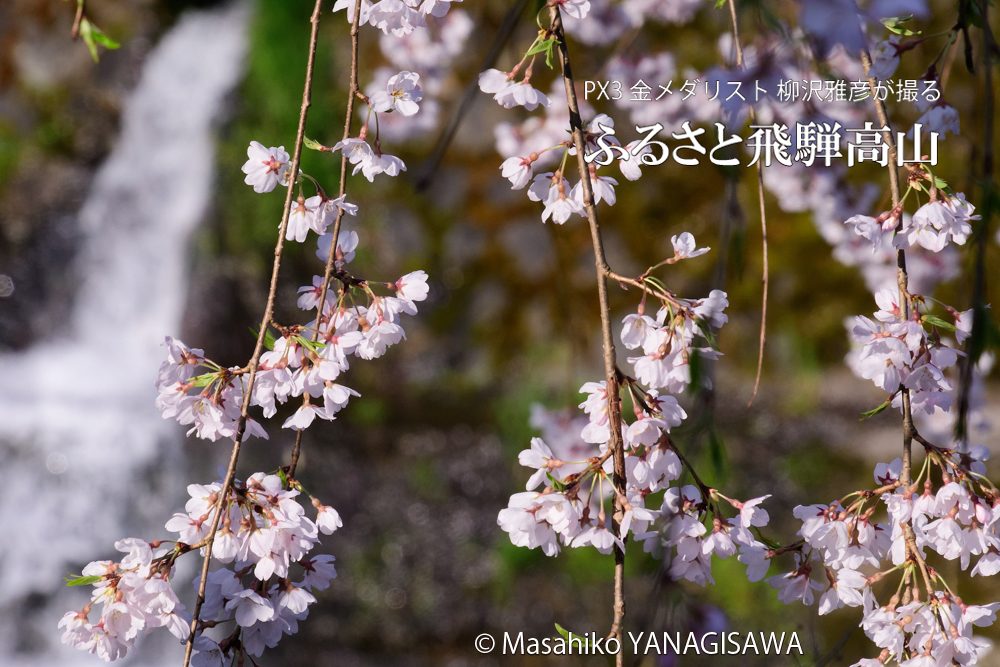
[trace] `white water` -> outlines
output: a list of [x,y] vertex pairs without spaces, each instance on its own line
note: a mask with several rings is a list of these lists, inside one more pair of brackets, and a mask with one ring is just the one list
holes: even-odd
[[[113,556],[113,541],[129,535],[163,536],[162,524],[185,485],[180,428],[161,419],[154,407],[153,381],[163,356],[163,335],[179,333],[187,286],[185,276],[188,238],[207,212],[214,173],[214,124],[243,70],[249,12],[244,4],[225,9],[186,13],[150,53],[139,82],[124,106],[121,134],[112,153],[97,174],[78,219],[83,236],[77,273],[81,280],[65,338],[37,344],[25,353],[0,356],[0,589],[0,664],[38,667],[101,664],[99,658],[60,646],[56,622],[65,611],[82,608],[89,600],[87,589],[62,587],[62,576],[91,560]],[[172,643],[157,646],[141,662],[157,663],[175,656],[178,647]]]

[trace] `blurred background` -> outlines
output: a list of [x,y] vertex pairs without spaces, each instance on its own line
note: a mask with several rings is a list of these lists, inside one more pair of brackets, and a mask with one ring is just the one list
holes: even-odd
[[[174,0],[91,0],[87,15],[123,46],[93,62],[84,45],[69,39],[73,5],[57,0],[6,0],[0,4],[0,466],[0,665],[96,665],[97,658],[60,646],[56,623],[65,610],[82,606],[85,593],[62,587],[62,576],[112,552],[112,542],[125,536],[166,537],[162,524],[184,503],[186,483],[213,481],[230,447],[184,437],[184,427],[161,420],[152,403],[163,335],[175,335],[225,366],[246,363],[263,307],[283,196],[253,194],[240,172],[249,140],[290,147],[297,123],[312,3],[307,0],[248,0],[239,4]],[[524,117],[476,94],[438,166],[429,160],[468,83],[476,79],[510,4],[478,0],[451,9],[468,17],[469,34],[423,111],[422,131],[404,141],[383,138],[383,150],[403,158],[409,170],[396,179],[349,179],[348,198],[362,209],[347,225],[362,237],[354,267],[359,276],[390,281],[419,268],[431,274],[429,301],[407,328],[408,339],[375,363],[353,365],[346,381],[363,395],[331,423],[316,424],[305,433],[299,477],[312,492],[341,511],[345,526],[324,541],[340,572],[296,635],[262,656],[264,665],[535,665],[585,662],[478,655],[472,641],[481,632],[555,636],[554,624],[600,635],[610,626],[612,557],[572,548],[555,558],[512,546],[495,517],[529,477],[516,458],[538,431],[528,422],[535,404],[574,418],[580,384],[603,377],[592,251],[582,217],[561,226],[540,224],[540,208],[500,179],[493,127]],[[849,347],[843,320],[876,309],[861,272],[838,262],[808,213],[785,213],[768,197],[771,291],[763,381],[752,408],[746,408],[756,369],[762,268],[753,172],[742,168],[735,178],[710,164],[687,168],[668,163],[620,185],[615,208],[600,207],[609,261],[620,274],[635,275],[671,254],[670,236],[689,230],[713,252],[662,272],[670,289],[694,299],[717,287],[730,295],[729,321],[718,338],[723,357],[711,370],[715,388],[682,398],[690,417],[675,438],[709,483],[740,499],[770,493],[771,535],[785,543],[794,540],[793,506],[829,500],[870,484],[873,465],[897,457],[901,439],[898,413],[858,421],[883,396],[843,364]],[[798,631],[806,654],[787,664],[848,664],[876,654],[849,609],[818,619],[815,607],[784,606],[765,583],[749,584],[735,559],[714,562],[716,585],[704,589],[664,578],[662,564],[629,544],[626,586],[629,630]],[[720,62],[715,42],[728,28],[728,15],[707,3],[686,26],[650,24],[638,37],[597,48],[571,47],[578,78],[594,78],[612,56],[670,48],[680,68],[706,69]],[[350,49],[347,21],[324,11],[307,135],[329,146],[341,137]],[[960,111],[964,133],[945,139],[938,173],[958,190],[970,193],[983,96],[974,79],[956,65],[947,98]],[[276,320],[302,322],[295,291],[322,268],[311,242],[286,247]],[[295,434],[280,428],[281,410],[266,440],[247,443],[237,476],[286,464]],[[971,307],[973,253],[968,245],[959,255],[960,275],[938,288],[935,296],[961,310]],[[129,664],[179,664],[182,651],[169,637],[149,638]],[[499,53],[499,67],[511,67],[535,35],[530,8]],[[783,657],[638,659],[635,665],[785,664]],[[742,2],[748,41],[764,17],[795,15],[791,3]],[[362,29],[362,88],[386,61],[373,28]],[[302,168],[334,191],[340,159],[307,151]],[[997,581],[978,579],[957,591],[969,603],[997,600]],[[637,294],[611,289],[616,322],[638,305]],[[996,420],[1000,399],[987,378],[985,415]],[[631,135],[627,113],[595,103]],[[547,91],[553,73],[538,70],[536,87]],[[861,170],[857,178],[879,181],[879,172]],[[987,267],[1000,258],[990,241]],[[195,564],[177,573],[187,583]]]

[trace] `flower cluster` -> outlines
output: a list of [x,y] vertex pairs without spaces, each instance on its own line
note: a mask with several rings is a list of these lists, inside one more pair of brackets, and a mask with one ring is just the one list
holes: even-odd
[[[451,2],[460,0],[379,0],[373,3],[368,0],[360,0],[360,25],[370,25],[376,27],[386,35],[390,34],[399,37],[411,34],[417,28],[428,26],[426,20],[428,16],[440,18],[445,16],[451,7]],[[333,9],[334,13],[346,8],[346,17],[348,21],[353,21],[357,0],[337,0]]]
[[[793,514],[802,521],[801,541],[785,549],[795,551],[794,569],[768,579],[784,603],[799,601],[812,606],[819,591],[819,614],[826,614],[845,606],[863,609],[862,629],[884,651],[878,660],[862,660],[861,667],[884,663],[891,658],[908,667],[929,664],[974,664],[988,643],[972,636],[973,627],[993,624],[1000,603],[970,607],[951,591],[941,575],[926,560],[929,551],[968,570],[974,558],[978,558],[970,574],[990,576],[1000,571],[1000,532],[996,531],[1000,512],[1000,492],[982,476],[989,453],[985,447],[977,447],[971,455],[926,445],[927,454],[921,472],[909,487],[901,483],[902,460],[877,464],[874,475],[878,489],[854,492],[833,503],[796,507]],[[875,583],[898,576],[895,592],[883,606],[876,601]],[[880,509],[885,515],[885,522],[875,520]],[[773,558],[778,552],[769,550],[764,558]],[[934,469],[938,470],[941,483],[935,483]]]
[[[134,641],[140,634],[157,627],[165,627],[179,639],[186,639],[191,615],[186,614],[170,584],[174,561],[168,556],[174,552],[166,549],[153,554],[159,543],[151,544],[137,538],[129,538],[115,542],[115,548],[127,555],[118,562],[106,560],[92,562],[83,569],[82,577],[69,582],[75,585],[93,584],[92,600],[83,610],[67,612],[58,625],[63,629],[62,643],[95,654],[107,661],[124,657],[130,649],[134,649]],[[92,624],[89,617],[95,603],[102,605],[98,621]]]
[[[235,623],[227,637],[216,640],[200,633],[196,638],[193,665],[205,667],[243,659],[242,655],[260,656],[264,648],[276,646],[283,634],[293,634],[315,600],[312,591],[326,589],[336,574],[331,555],[309,555],[319,541],[318,533],[331,534],[343,524],[337,511],[311,498],[317,513],[315,520],[308,518],[297,498],[302,488],[299,483],[282,476],[258,472],[243,482],[235,481],[220,504],[223,482],[188,486],[189,499],[184,512],[175,514],[166,524],[167,531],[178,533],[178,540],[149,542],[134,538],[119,541],[114,547],[127,555],[120,562],[97,561],[85,566],[82,577],[69,582],[74,585],[93,584],[92,601],[81,612],[68,612],[60,623],[65,644],[95,653],[107,661],[125,657],[139,633],[163,626],[180,639],[187,639],[192,620],[170,585],[176,558],[205,547],[218,508],[222,508],[211,556],[224,566],[208,574],[205,601],[201,609],[198,631]],[[98,623],[88,621],[94,603],[103,605]]]
[[[318,329],[313,323],[283,327],[276,325],[281,336],[267,338],[269,350],[261,356],[249,404],[262,407],[266,419],[276,414],[276,402],[284,403],[291,397],[310,396],[282,427],[303,430],[317,417],[331,421],[357,392],[334,381],[349,368],[349,355],[371,360],[384,354],[388,347],[406,338],[399,316],[417,314],[416,302],[426,299],[429,290],[425,271],[410,272],[393,283],[375,283],[352,276],[345,268],[354,257],[360,239],[355,231],[340,231],[334,255],[334,279],[339,289],[326,284],[322,276],[314,276],[313,285],[300,288],[298,304],[303,310],[321,310]],[[180,341],[166,337],[167,359],[161,366],[156,383],[158,393],[157,406],[163,416],[192,427],[189,433],[210,440],[235,437],[242,411],[248,368],[223,368],[205,357],[202,350],[190,348]],[[316,195],[306,198],[300,193],[289,214],[285,238],[305,242],[310,230],[319,235],[317,257],[326,262],[333,240],[326,228],[345,214],[356,215],[358,207],[345,201],[344,195],[331,200],[316,183]],[[288,155],[282,148],[265,149],[254,141],[248,150],[248,161],[242,169],[257,192],[272,191],[280,180],[287,179]],[[371,104],[406,114],[414,113],[420,94],[418,75],[404,72],[390,80],[389,91]],[[366,153],[364,140],[347,140],[330,151],[349,145],[357,170],[391,170],[393,157]],[[268,437],[260,423],[248,416],[243,437]],[[377,295],[375,288],[390,290],[389,294]],[[322,406],[312,404],[313,398],[323,400]]]
[[467,13],[459,9],[452,9],[444,18],[428,20],[428,28],[400,36],[390,34],[382,35],[379,41],[380,50],[391,66],[377,68],[364,92],[371,98],[387,88],[389,80],[400,70],[419,72],[421,94],[419,115],[406,117],[397,113],[383,113],[378,118],[378,128],[383,139],[401,141],[431,132],[437,127],[441,108],[439,98],[454,82],[451,64],[461,54],[475,24]]
[[[336,511],[312,498],[317,516],[309,519],[297,498],[304,490],[290,475],[291,465],[272,474],[256,473],[243,482],[191,485],[185,512],[175,514],[165,525],[179,540],[146,542],[131,537],[114,545],[127,555],[119,561],[91,562],[69,585],[94,584],[93,601],[80,612],[69,612],[60,623],[65,643],[112,660],[126,656],[141,632],[163,626],[184,641],[195,627],[193,667],[239,666],[273,646],[307,616],[315,591],[326,589],[336,573],[331,555],[311,555],[321,532],[329,535],[343,524]],[[358,207],[346,201],[342,183],[340,197],[329,197],[315,178],[294,168],[288,150],[252,141],[242,168],[246,183],[262,194],[286,186],[293,195],[275,252],[279,257],[284,241],[306,242],[311,232],[318,236],[318,257],[329,269],[299,291],[298,306],[314,313],[307,324],[283,326],[269,318],[259,334],[268,349],[243,367],[223,367],[206,357],[204,351],[167,336],[167,356],[156,377],[157,405],[163,417],[191,427],[189,434],[205,439],[269,437],[259,421],[247,415],[248,407],[258,407],[266,419],[291,397],[302,397],[302,404],[282,425],[300,431],[319,418],[331,421],[357,391],[336,382],[349,367],[349,358],[374,359],[405,338],[400,316],[417,314],[417,303],[428,298],[427,274],[415,270],[390,283],[365,280],[347,271],[360,241],[357,232],[340,229],[344,215],[357,216]],[[382,152],[378,118],[411,119],[422,110],[425,82],[411,64],[429,68],[431,93],[441,92],[445,65],[458,54],[471,31],[471,20],[461,11],[446,19],[452,0],[399,1],[339,0],[333,10],[347,9],[351,20],[358,1],[362,24],[374,25],[395,41],[380,45],[397,70],[377,73],[365,96],[352,84],[349,95],[367,102],[367,117],[358,134],[329,148],[306,138],[304,147],[325,152],[339,151],[370,182],[379,174],[394,176],[407,169],[401,159]],[[190,618],[170,584],[176,558],[195,551],[224,565],[193,584],[206,593],[197,619]],[[427,17],[439,18],[436,35],[420,38],[412,30],[427,25]],[[96,624],[89,619],[95,602],[103,605]],[[369,137],[369,123],[375,115],[374,137]],[[228,623],[226,634],[215,634]]]
[[[176,419],[180,424],[192,426],[187,435],[195,434],[200,438],[216,441],[220,438],[236,438],[244,394],[244,368],[223,368],[205,358],[203,350],[188,347],[183,343],[169,336],[164,340],[168,358],[161,364],[155,384],[158,392],[156,405],[164,419]],[[253,436],[268,438],[267,433],[255,419],[247,418],[243,440]],[[208,368],[209,372],[196,375],[199,368]]]
[[[960,344],[971,329],[972,312],[958,313],[952,310],[955,320],[954,326],[939,318],[922,313],[918,307],[913,307],[909,317],[905,318],[898,302],[898,293],[890,289],[882,289],[876,293],[875,298],[880,310],[873,314],[874,319],[863,316],[856,317],[853,332],[854,340],[861,346],[852,364],[859,374],[890,394],[886,402],[901,408],[901,388],[908,389],[913,411],[933,415],[937,409],[946,412],[950,409],[952,384],[944,375],[944,370],[955,365],[961,352],[944,344],[948,341],[942,338],[939,330],[954,331]],[[923,299],[911,296],[913,305],[922,303]]]
[[[422,270],[406,274],[394,283],[372,283],[352,277],[342,268],[353,258],[358,240],[356,232],[342,232],[337,248],[339,290],[327,289],[317,341],[313,342],[311,334],[316,331],[313,323],[280,328],[280,335],[267,342],[270,349],[261,356],[249,405],[262,407],[265,419],[276,414],[276,404],[307,393],[310,398],[283,424],[284,428],[302,430],[310,425],[316,416],[330,421],[358,392],[335,381],[349,368],[349,358],[374,359],[384,354],[388,347],[405,339],[405,332],[399,322],[402,314],[416,315],[416,303],[427,298],[427,276]],[[163,416],[193,426],[190,432],[212,441],[222,437],[233,437],[240,417],[246,373],[245,368],[222,368],[206,358],[201,350],[189,348],[179,341],[168,337],[165,343],[168,355],[159,372],[157,405]],[[306,310],[317,309],[323,287],[323,277],[315,276],[313,285],[300,288],[299,306]],[[248,417],[245,435],[268,437],[262,426],[254,419]],[[331,238],[320,237],[318,255],[327,256]],[[368,298],[364,306],[353,303],[354,292]],[[393,291],[391,295],[377,295],[373,288],[380,287]],[[313,399],[323,401],[322,405],[312,404]]]
[[[624,385],[633,405],[634,421],[617,423],[624,448],[625,491],[619,499],[623,512],[615,526],[605,510],[606,500],[616,492],[612,479],[610,400],[606,382],[587,382],[580,390],[587,397],[579,406],[588,418],[558,418],[537,407],[532,416],[532,425],[542,430],[544,438],[532,438],[530,449],[520,452],[519,463],[534,470],[527,484],[527,491],[513,495],[507,508],[501,511],[497,520],[515,545],[541,549],[548,555],[556,555],[562,547],[594,546],[600,553],[610,553],[617,544],[620,548],[630,532],[646,549],[670,560],[670,576],[702,583],[711,582],[711,555],[725,558],[745,550],[751,578],[758,581],[767,570],[767,561],[759,556],[765,546],[752,535],[751,528],[767,525],[768,514],[759,506],[768,496],[740,502],[703,485],[670,486],[684,473],[684,464],[668,434],[688,416],[675,397],[696,380],[690,369],[695,355],[706,360],[717,358],[717,352],[707,343],[728,320],[726,293],[715,290],[706,299],[688,300],[676,297],[648,274],[643,283],[663,304],[654,318],[644,314],[645,298],[636,313],[624,317],[621,341],[626,348],[642,350],[643,355],[629,358],[636,376],[624,375]],[[669,264],[706,253],[708,248],[698,248],[690,232],[673,237],[674,256],[660,264]],[[660,509],[646,508],[647,496],[665,491]],[[726,505],[734,515],[726,517]]]
[[856,234],[870,241],[876,251],[883,241],[883,232],[892,231],[899,227],[899,231],[893,236],[893,245],[897,248],[908,248],[918,245],[931,252],[940,252],[950,243],[964,245],[972,231],[971,221],[979,220],[980,216],[973,214],[975,207],[967,201],[962,193],[940,197],[934,192],[930,201],[922,206],[911,216],[901,216],[902,206],[906,200],[905,196],[899,206],[874,217],[859,214],[850,218],[845,223],[853,225]]
[[[527,190],[529,200],[542,202],[544,206],[542,217],[543,223],[550,218],[557,224],[563,224],[573,215],[585,216],[585,195],[582,180],[571,186],[565,175],[565,158],[556,170],[535,173],[536,163],[543,163],[547,153],[562,148],[565,156],[575,152],[571,138],[567,137],[565,130],[561,130],[562,138],[558,143],[532,151],[526,156],[515,155],[506,159],[500,167],[503,177],[511,181],[513,189],[520,189],[531,183]],[[636,180],[641,177],[640,163],[645,163],[647,156],[652,157],[650,147],[644,146],[633,151],[634,144],[622,148],[613,135],[602,139],[616,148],[617,159],[622,175],[629,180]],[[589,178],[595,204],[603,201],[609,205],[615,205],[617,180],[612,177],[597,174],[601,166],[596,160],[589,165]],[[598,114],[583,132],[587,152],[597,147],[597,139],[604,134],[605,129],[613,129],[615,120],[604,114]],[[552,138],[551,129],[547,123],[538,127],[539,134],[521,142],[526,145],[533,144],[537,137]]]

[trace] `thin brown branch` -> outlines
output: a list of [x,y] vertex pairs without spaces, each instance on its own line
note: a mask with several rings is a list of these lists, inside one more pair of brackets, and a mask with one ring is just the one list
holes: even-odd
[[[356,2],[350,31],[352,47],[350,83],[347,98],[343,140],[347,140],[350,136],[352,125],[355,101],[359,95],[358,74],[359,31],[361,2]],[[338,207],[332,233],[332,240],[325,267],[324,277],[317,308],[317,314],[311,339],[314,342],[318,340],[329,284],[335,265],[340,230],[344,211]],[[301,449],[302,430],[297,430],[288,471],[288,477],[294,477]],[[339,185],[338,197],[343,197],[346,193],[346,184],[348,160],[346,152],[342,150],[342,156]],[[308,401],[308,396],[304,396],[304,401]]]
[[983,348],[987,312],[986,293],[986,248],[989,238],[989,227],[996,198],[996,185],[994,181],[994,108],[992,55],[995,48],[994,37],[989,20],[989,2],[981,0],[983,49],[981,49],[982,69],[984,73],[984,94],[982,104],[983,121],[982,136],[983,154],[981,179],[984,204],[975,237],[976,258],[972,304],[973,314],[972,328],[966,350],[966,356],[961,367],[961,380],[955,434],[956,440],[965,441],[968,435],[968,416],[972,385],[974,381],[974,369]]
[[[757,184],[762,235],[762,294],[761,323],[759,339],[758,361],[754,386],[747,407],[751,406],[758,392],[762,370],[766,338],[766,329],[769,283],[769,271],[768,240],[763,178],[763,164],[759,159],[756,164]],[[734,36],[734,43],[736,51],[736,63],[739,68],[746,69],[740,33],[735,0],[728,0]],[[755,108],[750,104],[749,111],[751,124],[757,124]]]
[[711,497],[712,488],[705,484],[701,479],[693,466],[669,436],[670,435],[664,434],[665,441],[668,448],[676,454],[684,467],[688,469],[706,504],[708,504]]
[[909,522],[901,523],[904,534],[905,542],[912,557],[917,564],[922,576],[927,594],[929,599],[934,598],[934,589],[928,571],[928,567],[916,544],[915,534]]
[[86,15],[86,0],[77,0],[77,5],[73,25],[71,31],[71,37],[74,41],[79,37],[81,25]]
[[[875,95],[877,80],[868,74],[872,64],[867,48],[863,48],[860,54],[861,60],[875,106],[878,119],[884,128],[883,139],[888,146],[888,168],[893,207],[899,206],[901,197],[897,159],[897,149],[893,140],[885,104]],[[911,484],[912,458],[912,441],[917,434],[913,422],[909,390],[904,387],[900,387],[903,416],[903,444],[902,467],[899,479],[901,486],[906,490]],[[908,280],[905,251],[901,248],[897,252],[897,274],[898,300],[903,320],[908,320],[910,316],[911,298],[908,289]],[[929,596],[933,591],[927,571],[927,566],[917,547],[912,529],[908,522],[901,522],[907,548],[915,562],[919,564]],[[897,232],[901,229],[902,217],[901,215]]]
[[767,554],[768,558],[773,558],[792,551],[801,550],[806,544],[805,540],[799,540],[783,547],[775,549],[768,549]]
[[470,111],[479,91],[478,80],[478,73],[493,67],[502,50],[513,33],[527,4],[527,0],[518,0],[508,10],[489,50],[472,80],[468,83],[459,102],[455,108],[447,125],[442,131],[430,155],[421,168],[415,180],[415,189],[419,192],[425,191],[433,179],[438,168],[464,119]]
[[186,643],[183,667],[189,667],[200,614],[204,601],[214,539],[220,523],[223,508],[233,482],[243,437],[246,428],[251,398],[268,325],[272,318],[285,237],[298,174],[307,115],[311,102],[311,89],[322,0],[316,0],[310,21],[312,25],[307,66],[298,127],[291,164],[288,174],[288,184],[283,212],[274,253],[274,259],[267,301],[253,354],[248,365],[249,372],[244,390],[244,396],[228,468],[215,508],[211,526],[207,538],[202,566],[200,583],[189,635]]
[[561,481],[566,490],[571,490],[587,477],[590,474],[601,470],[605,461],[611,456],[611,449],[604,452],[601,456],[589,459],[587,468],[571,475]]
[[[607,263],[597,215],[589,169],[584,157],[585,149],[582,123],[561,15],[557,4],[549,7],[552,36],[558,41],[558,56],[566,90],[570,124],[584,197],[584,202],[592,239],[596,268],[601,319],[603,350],[609,411],[610,437],[609,446],[614,464],[613,485],[618,493],[615,498],[612,524],[614,532],[619,533],[624,511],[620,496],[624,496],[625,482],[624,449],[621,428],[621,407],[618,376],[608,293],[608,276],[612,273]],[[616,546],[614,552],[615,558],[613,623],[610,634],[621,642],[625,612],[624,581],[624,551]],[[622,651],[616,657],[616,667],[623,665]]]

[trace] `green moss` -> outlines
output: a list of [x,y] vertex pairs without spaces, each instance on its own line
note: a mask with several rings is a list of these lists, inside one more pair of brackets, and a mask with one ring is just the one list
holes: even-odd
[[12,125],[0,121],[0,189],[4,185],[8,178],[16,171],[24,145],[19,133]]

